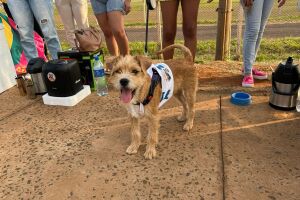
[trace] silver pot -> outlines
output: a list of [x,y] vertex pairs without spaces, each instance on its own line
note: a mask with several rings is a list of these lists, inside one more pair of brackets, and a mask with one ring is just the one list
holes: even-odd
[[281,83],[274,81],[276,89],[276,90],[278,93],[290,95],[290,94],[294,93],[295,89],[296,90],[298,86],[298,84],[287,84]]
[[273,107],[280,109],[288,110],[292,110],[296,108],[297,98],[297,93],[293,95],[284,95],[272,92],[270,96],[269,104]]
[[43,78],[43,74],[41,73],[37,73],[33,74],[30,74],[32,79],[36,94],[43,94],[47,92],[46,86]]

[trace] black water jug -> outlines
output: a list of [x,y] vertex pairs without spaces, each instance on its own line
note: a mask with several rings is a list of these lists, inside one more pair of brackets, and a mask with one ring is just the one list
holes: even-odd
[[287,110],[291,110],[295,109],[300,81],[300,73],[299,66],[295,64],[293,64],[293,60],[290,56],[285,63],[280,63],[276,69],[272,74],[272,90],[269,104],[273,107],[278,109]]

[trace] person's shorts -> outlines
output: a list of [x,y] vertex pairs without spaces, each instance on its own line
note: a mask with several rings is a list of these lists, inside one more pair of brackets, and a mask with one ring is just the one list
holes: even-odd
[[90,0],[91,2],[92,7],[94,12],[94,14],[99,14],[114,11],[119,11],[125,14],[124,7],[124,0]]

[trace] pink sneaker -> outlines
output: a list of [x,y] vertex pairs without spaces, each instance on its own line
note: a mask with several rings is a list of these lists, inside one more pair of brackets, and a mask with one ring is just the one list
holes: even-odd
[[[254,79],[263,80],[267,79],[268,77],[267,73],[260,71],[254,68],[252,70],[253,77]],[[244,76],[244,69],[242,69],[242,73]]]
[[254,87],[254,80],[252,75],[245,75],[242,82],[242,86],[245,87]]
[[252,70],[253,78],[256,79],[260,80],[264,80],[268,78],[268,75],[264,72],[258,70],[254,68]]

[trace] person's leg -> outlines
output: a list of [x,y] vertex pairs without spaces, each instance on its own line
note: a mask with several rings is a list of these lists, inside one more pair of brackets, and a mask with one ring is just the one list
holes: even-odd
[[103,32],[105,38],[106,44],[110,54],[113,56],[115,56],[119,55],[119,53],[118,46],[112,31],[110,26],[108,22],[108,18],[107,13],[103,13],[101,14],[97,14],[96,16],[98,23],[100,27]]
[[56,6],[61,18],[64,25],[65,33],[69,44],[72,48],[76,47],[75,42],[75,37],[74,33],[75,29],[75,25],[74,18],[71,5],[73,1],[74,0],[56,0],[55,2]]
[[34,31],[39,34],[43,39],[44,37],[44,36],[40,27],[36,19],[35,18],[34,16]]
[[[179,3],[179,0],[172,0],[168,1],[162,1],[160,2],[161,6],[161,10],[163,25],[163,43],[162,41],[163,48],[164,48],[170,45],[174,44],[175,36],[176,36],[177,24],[177,15]],[[163,55],[165,60],[172,59],[174,54],[174,50],[166,52]]]
[[33,34],[33,16],[30,7],[29,2],[26,0],[11,0],[9,1],[8,2],[8,6],[11,13],[18,27],[18,32],[19,30],[21,44],[24,51],[26,57],[28,61],[33,58],[34,58],[38,57],[38,53],[35,46]]
[[197,45],[197,21],[199,5],[200,0],[182,0],[181,2],[183,17],[183,28],[184,42],[185,46],[189,48],[191,50],[193,57],[194,60],[195,58],[196,51]]
[[[274,0],[261,0],[263,1],[263,5],[261,18],[260,29],[259,27],[258,37],[256,41],[255,50],[255,54],[253,60],[253,62],[255,62],[260,45],[264,30],[268,19],[272,9],[274,2]],[[268,74],[253,67],[252,68],[252,72],[253,78],[261,80],[266,79],[268,78]]]
[[125,7],[124,2],[123,0],[117,0],[119,1],[113,0],[108,0],[107,3],[107,10],[108,22],[118,46],[121,55],[125,55],[129,54],[129,45],[127,36],[125,31],[124,22],[124,12],[125,14],[124,5]]
[[274,2],[274,0],[262,0],[263,2],[262,14],[261,18],[261,22],[259,31],[258,36],[256,43],[255,54],[255,59],[258,51],[261,41],[265,27],[267,23],[269,17],[271,13]]
[[125,31],[124,24],[124,17],[121,11],[112,11],[107,13],[109,25],[110,25],[111,29],[116,41],[121,55],[125,55],[129,54],[129,45],[127,36]]
[[[39,25],[36,19],[35,18],[34,16],[34,30],[40,37],[41,35],[41,39],[42,38],[44,42],[42,43],[45,43],[45,38]],[[44,45],[44,53],[47,58],[48,56],[48,52],[47,47],[48,46]]]
[[76,22],[77,26],[77,28],[81,29],[85,29],[89,27],[88,16],[88,11],[87,0],[71,0],[72,12]]
[[35,17],[41,28],[45,38],[47,46],[51,55],[52,59],[57,59],[57,52],[61,51],[61,48],[58,36],[56,30],[53,18],[53,9],[48,0],[42,0],[44,1],[38,0],[28,0],[30,4],[31,9]]
[[243,54],[244,74],[247,75],[252,75],[252,69],[255,57],[255,50],[259,32],[261,23],[261,19],[263,7],[263,0],[259,0],[261,1],[254,1],[252,7],[248,8],[243,5],[245,18],[245,26],[243,42]]
[[119,55],[117,42],[116,41],[113,34],[110,25],[109,27],[108,19],[106,11],[107,10],[106,5],[106,4],[98,0],[91,0],[92,7],[95,15],[97,19],[99,25],[104,35],[106,43],[106,45],[109,51],[110,55],[115,56]]
[[245,20],[245,26],[243,42],[243,57],[244,73],[244,77],[242,82],[242,86],[245,87],[252,87],[254,86],[253,71],[253,64],[255,60],[255,56],[256,52],[255,53],[256,44],[258,37],[261,21],[262,12],[263,6],[263,0],[259,1],[254,1],[252,6],[251,7],[247,7],[243,4]]

